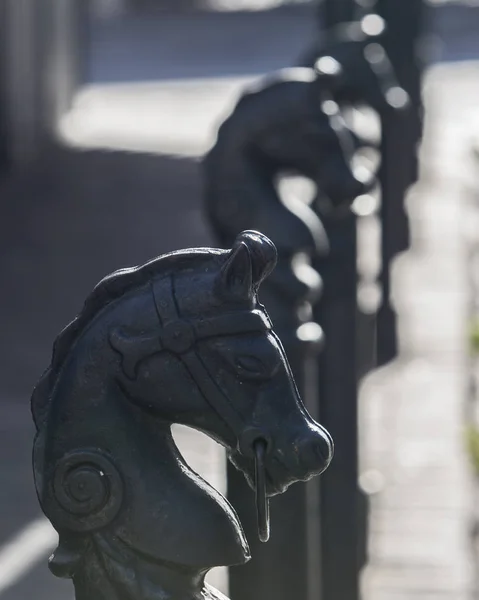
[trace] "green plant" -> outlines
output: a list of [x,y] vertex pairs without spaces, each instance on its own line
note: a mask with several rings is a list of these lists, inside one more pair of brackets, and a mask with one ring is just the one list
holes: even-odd
[[477,475],[479,475],[479,429],[475,426],[471,425],[466,428],[466,444],[470,459],[473,467]]
[[479,354],[479,320],[472,322],[469,331],[469,344],[471,349],[474,354]]

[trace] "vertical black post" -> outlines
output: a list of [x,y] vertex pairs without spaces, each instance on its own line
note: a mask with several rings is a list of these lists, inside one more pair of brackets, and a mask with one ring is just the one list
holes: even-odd
[[323,0],[319,5],[319,10],[320,20],[324,29],[331,27],[340,23],[353,21],[356,17],[358,6],[355,0]]
[[[267,598],[278,600],[310,600],[317,598],[320,574],[319,513],[317,487],[314,482],[293,485],[287,494],[270,498],[270,507],[272,527],[271,538],[266,545],[258,540],[256,516],[252,491],[235,468],[228,464],[228,498],[237,511],[250,545],[252,559],[248,564],[229,569],[229,592],[232,600],[263,600]],[[294,377],[302,398],[313,417],[318,418],[315,405],[317,396],[317,356],[322,342],[322,332],[318,325],[308,320],[312,313],[312,302],[318,295],[319,277],[314,272],[307,259],[292,255],[290,250],[284,253],[280,251],[276,268],[268,280],[263,284],[259,298],[266,307],[287,354]],[[273,206],[270,216],[271,220],[278,219],[278,215]],[[298,275],[296,259],[301,261],[302,277]],[[304,268],[311,270],[311,278],[304,278]],[[293,228],[296,222],[296,217],[291,212],[290,221]],[[278,242],[280,248],[288,242],[281,238]],[[311,214],[314,223],[315,216]]]
[[40,3],[29,0],[5,0],[1,3],[2,9],[2,63],[3,95],[8,133],[8,151],[9,159],[13,164],[27,161],[34,157],[37,150],[38,141],[40,96],[40,80],[44,77],[38,43],[39,37],[41,8]]
[[[358,487],[358,444],[357,401],[358,366],[357,356],[358,338],[357,277],[357,228],[356,217],[351,210],[347,216],[323,219],[330,245],[330,253],[326,258],[315,262],[315,268],[321,273],[324,284],[324,292],[315,312],[315,319],[323,328],[325,336],[325,349],[319,359],[319,414],[328,427],[335,441],[335,457],[330,470],[319,483],[321,515],[321,589],[319,597],[325,600],[359,600],[359,575],[365,559],[366,531],[366,502]],[[342,23],[356,21],[361,11],[361,6],[354,0],[325,0],[320,5],[320,19],[323,31]]]
[[363,521],[358,486],[357,389],[356,340],[356,321],[357,311],[356,292],[357,282],[356,259],[356,217],[351,213],[339,220],[324,220],[330,243],[330,255],[324,260],[316,262],[315,266],[322,275],[324,283],[324,292],[314,316],[324,330],[326,343],[325,350],[320,357],[319,386],[319,409],[322,421],[328,426],[335,442],[335,457],[330,470],[322,479],[320,487],[321,517],[322,592],[320,597],[329,600],[357,600],[359,596],[359,573],[362,553],[361,546]]
[[[253,493],[235,468],[228,464],[228,498],[236,509],[247,536],[251,551],[252,559],[247,565],[229,568],[229,593],[232,600],[263,600],[267,598],[305,600],[317,597],[317,590],[311,589],[314,585],[310,568],[311,562],[315,563],[317,573],[320,564],[319,545],[314,548],[314,540],[319,534],[318,522],[311,519],[309,495],[314,492],[313,483],[293,485],[285,495],[276,496],[270,499],[270,509],[272,526],[271,539],[266,545],[259,542],[257,535],[256,514],[254,510]],[[302,397],[306,398],[306,381],[305,366],[315,351],[315,345],[298,339],[295,328],[286,331],[279,328],[278,333],[282,341]],[[266,299],[261,298],[269,312],[271,305]]]
[[6,71],[7,67],[6,59],[6,7],[5,2],[0,2],[0,179],[3,177],[8,167],[9,145],[9,135],[7,121],[7,75]]
[[383,42],[391,61],[400,84],[409,94],[411,102],[409,107],[402,111],[390,111],[382,116],[382,164],[379,176],[381,187],[382,257],[382,269],[380,278],[383,299],[378,315],[377,332],[378,365],[385,364],[394,358],[397,352],[396,317],[390,302],[390,264],[394,257],[409,247],[409,229],[407,216],[404,207],[404,200],[408,187],[416,181],[418,168],[417,149],[422,131],[421,73],[422,69],[419,44],[423,30],[425,5],[423,0],[405,0],[399,3],[395,0],[378,0],[377,6],[378,12],[386,21],[386,31]]

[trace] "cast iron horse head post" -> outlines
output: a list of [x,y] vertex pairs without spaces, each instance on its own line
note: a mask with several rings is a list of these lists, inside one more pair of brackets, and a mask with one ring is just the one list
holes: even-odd
[[328,244],[323,226],[314,206],[309,206],[301,200],[281,199],[278,189],[278,177],[283,174],[300,174],[313,182],[334,208],[346,206],[365,189],[365,185],[354,177],[350,163],[355,147],[354,137],[334,108],[324,111],[324,102],[330,98],[314,70],[306,68],[289,68],[265,77],[244,91],[235,108],[219,129],[216,142],[203,161],[205,208],[215,236],[221,246],[229,247],[241,229],[253,228],[262,231],[273,240],[278,249],[278,265],[261,293],[277,328],[281,333],[290,331],[293,323],[297,323],[297,310],[305,301],[317,297],[318,275],[306,267],[307,261],[302,261],[297,269],[297,257],[310,259],[327,254]]
[[258,229],[265,232],[277,244],[280,258],[285,253],[291,254],[303,250],[314,253],[324,245],[323,230],[313,213],[303,207],[296,210],[282,204],[276,188],[277,176],[282,173],[298,173],[309,179],[337,206],[348,202],[364,191],[364,187],[352,173],[350,161],[355,148],[352,134],[331,102],[325,111],[325,101],[331,100],[331,95],[314,69],[299,67],[281,70],[265,77],[245,90],[232,112],[219,128],[216,143],[205,158],[203,165],[205,180],[204,196],[206,209],[215,234],[222,244],[230,244],[244,223],[255,223]]
[[226,500],[186,466],[169,431],[173,422],[198,428],[226,447],[231,460],[256,490],[260,535],[267,538],[267,496],[284,492],[289,485],[321,473],[332,459],[332,443],[329,434],[308,415],[298,394],[282,346],[256,293],[276,262],[276,247],[262,234],[250,231],[237,236],[232,250],[192,249],[167,254],[136,268],[119,270],[100,282],[87,299],[81,313],[56,339],[52,361],[32,394],[32,411],[37,430],[33,456],[35,482],[41,507],[59,534],[59,545],[49,563],[53,574],[73,579],[77,600],[191,600],[222,598],[221,594],[204,583],[205,573],[214,566],[240,564],[249,560],[249,550],[238,518]]

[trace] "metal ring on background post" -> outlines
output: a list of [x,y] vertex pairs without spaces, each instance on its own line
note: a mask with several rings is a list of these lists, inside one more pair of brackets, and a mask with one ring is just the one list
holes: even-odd
[[254,443],[255,465],[255,497],[257,514],[258,534],[260,541],[264,543],[268,541],[270,536],[269,503],[266,491],[266,474],[264,461],[267,448],[267,444],[264,439],[259,439]]

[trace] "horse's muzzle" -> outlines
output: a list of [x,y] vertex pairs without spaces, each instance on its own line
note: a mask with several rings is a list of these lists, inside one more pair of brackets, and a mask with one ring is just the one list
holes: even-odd
[[[265,459],[267,495],[272,496],[284,492],[292,484],[299,481],[306,481],[326,470],[332,460],[334,449],[332,438],[326,430],[318,424],[309,425],[306,432],[298,432],[287,439],[275,439],[274,436],[268,441]],[[255,466],[253,457],[235,451],[230,457],[231,462],[243,473],[250,486],[254,489],[254,470]]]

